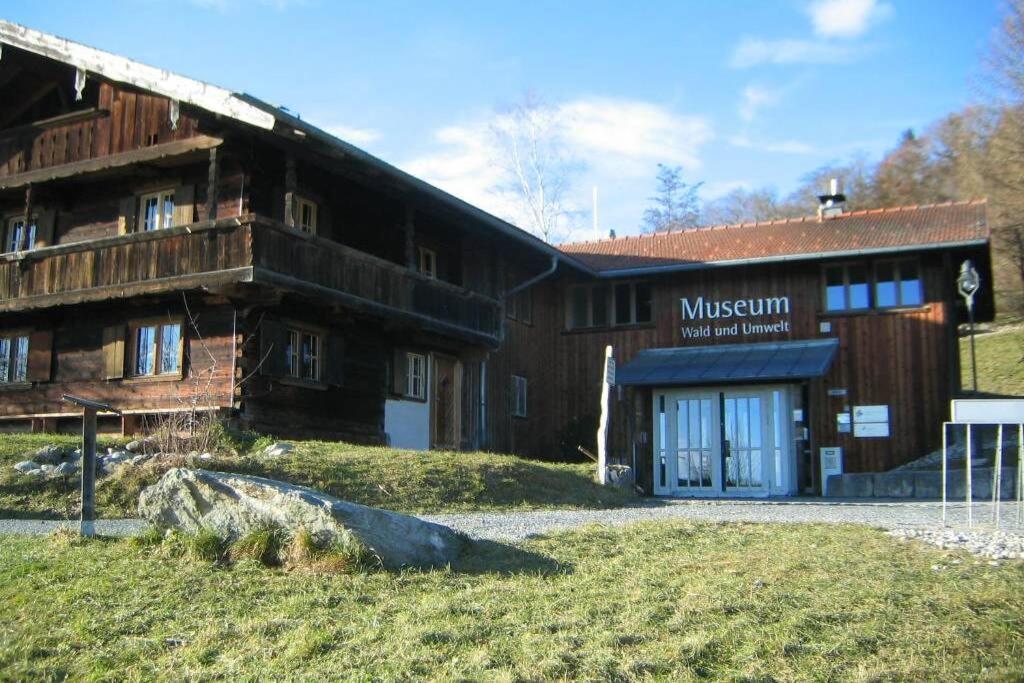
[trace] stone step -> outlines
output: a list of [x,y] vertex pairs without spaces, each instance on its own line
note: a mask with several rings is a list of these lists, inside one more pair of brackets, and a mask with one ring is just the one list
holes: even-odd
[[[896,498],[941,499],[941,471],[892,471],[883,473],[854,473],[831,475],[828,479],[825,495],[829,497],[858,498]],[[993,478],[994,468],[972,468],[972,499],[977,500],[991,500],[993,492]],[[963,500],[966,496],[966,472],[962,470],[949,470],[947,477],[947,498]],[[1000,500],[1016,500],[1017,467],[1003,467]]]

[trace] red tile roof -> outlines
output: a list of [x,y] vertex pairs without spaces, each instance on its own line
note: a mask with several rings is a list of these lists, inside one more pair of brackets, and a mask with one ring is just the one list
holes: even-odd
[[748,261],[794,260],[860,252],[882,252],[920,248],[925,249],[969,243],[983,243],[989,239],[985,199],[959,202],[849,212],[820,220],[817,216],[682,230],[560,245],[561,249],[594,270],[607,271],[653,267],[685,267]]

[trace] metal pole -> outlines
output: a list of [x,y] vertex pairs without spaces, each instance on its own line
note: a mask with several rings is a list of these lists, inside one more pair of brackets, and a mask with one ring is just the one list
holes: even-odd
[[965,480],[968,526],[973,527],[972,487],[972,433],[971,424],[966,424],[966,465]]
[[997,425],[997,438],[993,478],[993,519],[994,527],[998,530],[1000,522],[1000,509],[1002,456],[1003,446],[1002,442],[1003,436],[1003,424]]
[[1018,424],[1018,451],[1017,470],[1018,474],[1016,491],[1017,495],[1017,522],[1019,526],[1022,521],[1022,511],[1024,511],[1024,424]]
[[94,408],[85,408],[83,416],[81,486],[81,498],[80,535],[87,537],[95,536],[94,522],[95,518],[95,476],[97,414]]
[[947,491],[947,452],[948,430],[948,423],[943,423],[942,444],[941,484],[942,516],[942,522],[943,526],[947,526]]
[[975,344],[974,315],[973,297],[968,306],[969,316],[969,329],[971,354],[972,376],[973,392],[978,392],[977,375]]

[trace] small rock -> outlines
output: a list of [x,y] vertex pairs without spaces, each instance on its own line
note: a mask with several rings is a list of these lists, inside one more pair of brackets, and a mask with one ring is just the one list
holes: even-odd
[[52,477],[70,476],[76,474],[78,470],[78,466],[68,462],[64,462],[57,466],[50,474]]
[[156,444],[154,439],[150,437],[134,440],[128,443],[124,448],[130,452],[138,454],[146,452],[152,449]]
[[207,452],[208,453],[203,453],[197,457],[200,459],[205,461],[212,460],[214,456],[211,454]]
[[294,445],[287,442],[277,442],[268,446],[264,449],[262,454],[266,457],[281,457],[290,454],[294,449]]
[[18,463],[14,465],[14,469],[20,473],[25,474],[29,473],[30,471],[38,469],[39,466],[32,460],[26,460]]
[[131,466],[137,466],[145,463],[153,458],[153,456],[148,454],[138,454],[133,457],[128,461]]
[[63,447],[51,444],[40,448],[35,454],[33,459],[40,464],[57,465],[63,458],[65,451]]

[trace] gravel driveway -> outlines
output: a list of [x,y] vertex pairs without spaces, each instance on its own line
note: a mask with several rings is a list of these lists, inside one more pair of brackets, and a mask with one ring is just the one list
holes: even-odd
[[[964,503],[948,504],[948,528],[941,527],[941,503],[928,501],[838,501],[834,499],[726,500],[659,500],[624,508],[601,510],[556,510],[420,515],[425,519],[446,525],[478,538],[505,541],[518,541],[537,535],[590,524],[622,525],[642,521],[677,519],[716,522],[750,522],[857,523],[888,530],[898,538],[913,538],[945,547],[960,547],[980,555],[1001,559],[1024,557],[1024,526],[1018,521],[1016,503],[1002,503],[1000,531],[992,530],[992,503],[976,503],[973,512],[975,529],[967,529],[967,509]],[[78,527],[74,521],[0,520],[0,534],[47,534],[61,526]],[[133,535],[146,526],[141,520],[98,520],[96,533],[117,536]]]

